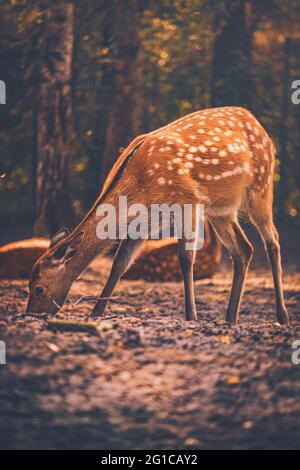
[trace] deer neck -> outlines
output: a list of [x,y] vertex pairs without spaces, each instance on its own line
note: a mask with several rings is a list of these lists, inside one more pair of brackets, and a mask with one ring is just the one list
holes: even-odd
[[118,240],[103,239],[103,240],[98,238],[96,231],[99,218],[96,214],[96,209],[90,213],[88,217],[76,227],[70,235],[70,239],[80,231],[84,231],[84,237],[80,248],[77,253],[68,263],[68,269],[72,283],[80,274],[90,263],[96,256],[103,254],[109,251]]

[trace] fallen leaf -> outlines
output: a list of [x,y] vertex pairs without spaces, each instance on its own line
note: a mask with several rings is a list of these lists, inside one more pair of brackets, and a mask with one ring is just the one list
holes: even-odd
[[229,384],[233,385],[240,384],[241,382],[241,378],[238,376],[229,376],[226,381]]
[[194,447],[200,444],[200,441],[196,438],[191,437],[187,438],[184,442],[184,445],[187,446],[192,446]]
[[223,344],[231,344],[231,339],[229,335],[224,335],[219,337],[219,341]]

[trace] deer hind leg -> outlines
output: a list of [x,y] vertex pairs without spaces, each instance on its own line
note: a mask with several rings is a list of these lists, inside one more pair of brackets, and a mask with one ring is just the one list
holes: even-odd
[[104,314],[105,309],[114,290],[122,276],[130,266],[134,260],[137,253],[139,249],[144,242],[145,241],[141,239],[135,240],[129,239],[125,239],[121,241],[115,256],[110,274],[108,279],[97,302],[94,307],[92,314],[95,316],[100,316]]
[[256,227],[261,236],[264,243],[271,267],[273,276],[276,304],[276,317],[278,322],[282,324],[289,324],[289,317],[285,306],[282,279],[282,268],[280,248],[279,237],[277,230],[273,222],[271,198],[266,197],[264,200],[260,195],[255,195],[249,206],[249,216],[251,220]]
[[210,220],[222,242],[229,252],[233,263],[233,278],[229,302],[226,317],[226,322],[235,323],[238,321],[239,313],[239,308],[248,267],[252,257],[253,252],[253,248],[240,226],[235,217],[230,216],[226,217],[217,217],[210,219]]

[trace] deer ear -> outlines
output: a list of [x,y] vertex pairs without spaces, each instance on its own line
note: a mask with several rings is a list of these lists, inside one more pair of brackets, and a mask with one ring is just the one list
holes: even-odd
[[53,248],[57,243],[65,238],[69,235],[69,230],[66,228],[62,228],[51,237],[49,248]]
[[76,249],[77,251],[81,245],[84,238],[85,233],[84,230],[82,230],[76,234],[73,238],[71,238],[68,244],[71,249]]
[[76,254],[82,243],[84,236],[84,232],[83,230],[78,233],[72,238],[64,243],[54,252],[53,256],[54,260],[59,261],[60,264],[64,264],[68,261]]

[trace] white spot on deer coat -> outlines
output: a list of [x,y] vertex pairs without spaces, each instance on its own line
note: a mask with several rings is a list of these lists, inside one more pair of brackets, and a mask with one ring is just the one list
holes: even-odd
[[166,181],[165,178],[161,177],[157,179],[157,181],[159,185],[164,185]]

